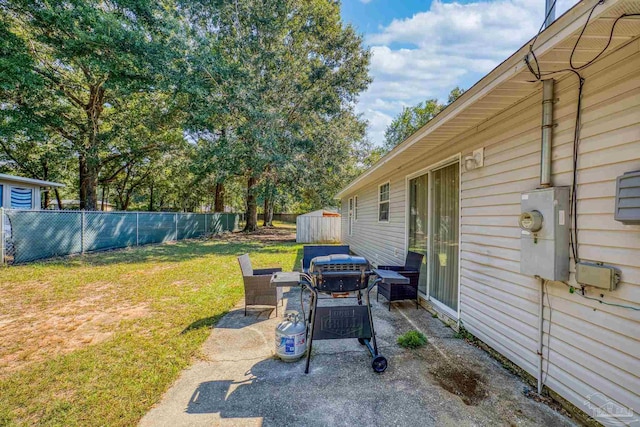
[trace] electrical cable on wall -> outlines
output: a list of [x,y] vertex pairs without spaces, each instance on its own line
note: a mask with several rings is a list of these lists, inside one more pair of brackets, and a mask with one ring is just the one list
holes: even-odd
[[592,64],[602,56],[607,50],[611,44],[615,31],[616,26],[620,20],[631,17],[639,17],[640,13],[622,14],[613,22],[606,45],[592,58],[583,65],[577,66],[574,63],[574,56],[594,12],[597,7],[605,3],[605,0],[601,0],[592,7],[569,56],[569,68],[546,72],[542,71],[534,51],[535,44],[539,35],[544,27],[544,23],[555,6],[556,0],[554,1],[536,35],[529,46],[529,53],[525,56],[524,61],[532,75],[539,81],[544,77],[566,72],[572,72],[578,79],[578,92],[573,147],[573,164],[570,207],[573,225],[570,237],[570,244],[573,258],[575,263],[579,262],[578,241],[578,216],[577,177],[580,137],[582,98],[584,86],[586,80],[579,72]]
[[574,286],[566,282],[560,282],[566,285],[569,289],[569,293],[578,295],[586,299],[598,302],[601,304],[606,305],[618,307],[632,310],[636,311],[640,311],[640,306],[634,306],[622,304],[614,303],[610,303],[603,300],[585,295],[585,287],[583,286],[578,289]]

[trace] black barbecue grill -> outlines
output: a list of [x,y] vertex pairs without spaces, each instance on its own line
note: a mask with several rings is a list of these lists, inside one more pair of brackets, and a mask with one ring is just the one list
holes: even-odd
[[[347,255],[330,255],[317,257],[311,260],[308,275],[309,282],[304,284],[311,292],[307,355],[305,373],[308,373],[313,340],[357,338],[359,342],[367,347],[373,357],[372,368],[379,373],[384,372],[387,367],[387,359],[378,353],[369,297],[369,293],[376,283],[369,284],[369,279],[372,274],[368,261],[363,257]],[[318,306],[319,300],[331,300],[331,298],[320,298],[320,293],[344,296],[347,292],[347,297],[357,299],[358,305],[348,305]]]

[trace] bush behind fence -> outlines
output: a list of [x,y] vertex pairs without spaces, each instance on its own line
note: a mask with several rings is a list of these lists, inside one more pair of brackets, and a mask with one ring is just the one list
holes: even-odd
[[217,234],[238,229],[240,217],[238,214],[217,213],[210,214],[155,212],[106,212],[84,211],[36,211],[5,209],[0,218],[0,241],[4,244],[4,248],[0,248],[0,259],[4,253],[4,262],[21,263],[54,257],[157,243],[200,237],[206,234]]

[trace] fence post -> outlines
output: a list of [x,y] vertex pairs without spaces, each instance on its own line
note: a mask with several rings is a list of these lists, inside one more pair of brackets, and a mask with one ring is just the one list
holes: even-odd
[[178,215],[176,212],[174,216],[175,222],[175,241],[178,241]]
[[0,207],[0,266],[4,266],[5,256],[5,236],[4,232],[5,228],[4,213],[4,208]]
[[139,212],[136,212],[136,246],[139,246]]
[[207,214],[205,211],[204,216],[204,233],[206,236],[207,232]]
[[81,212],[81,254],[85,254],[85,212],[83,209]]

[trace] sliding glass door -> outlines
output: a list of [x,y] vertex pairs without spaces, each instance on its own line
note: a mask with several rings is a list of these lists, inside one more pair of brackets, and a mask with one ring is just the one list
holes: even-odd
[[409,180],[408,245],[410,251],[421,253],[425,255],[420,276],[419,289],[425,296],[442,304],[455,313],[458,309],[459,217],[459,164],[458,162],[433,170]]
[[458,308],[458,266],[459,258],[458,254],[459,230],[459,163],[451,165],[432,171],[431,176],[433,184],[432,195],[432,207],[431,224],[432,236],[430,266],[430,283],[429,296],[435,299],[456,312]]
[[427,284],[428,280],[427,265],[427,253],[429,237],[428,232],[428,173],[421,176],[410,180],[409,185],[409,196],[410,200],[409,219],[409,250],[415,252],[425,255],[421,268],[419,284],[419,289],[422,293],[427,294]]

